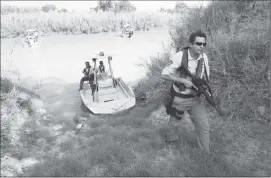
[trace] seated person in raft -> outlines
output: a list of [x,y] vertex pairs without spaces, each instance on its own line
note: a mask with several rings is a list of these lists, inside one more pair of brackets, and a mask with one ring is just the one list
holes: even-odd
[[99,75],[97,75],[103,79],[107,76],[107,72],[105,71],[105,67],[102,60],[101,62],[100,60],[98,69]]
[[84,73],[84,77],[81,78],[80,83],[79,91],[83,89],[83,85],[84,81],[89,81],[90,87],[93,85],[94,79],[94,69],[90,66],[89,62],[85,62],[85,66],[87,66],[83,69],[82,73]]

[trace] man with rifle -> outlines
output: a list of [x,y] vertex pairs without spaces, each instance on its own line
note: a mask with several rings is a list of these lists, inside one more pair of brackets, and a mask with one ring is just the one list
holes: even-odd
[[213,106],[215,107],[220,114],[222,114],[221,110],[216,106],[211,94],[210,88],[207,82],[209,81],[209,74],[210,72],[208,62],[208,58],[204,51],[206,44],[206,34],[199,30],[190,35],[189,42],[189,46],[184,48],[180,51],[173,55],[171,64],[163,69],[162,74],[162,78],[172,82],[169,96],[167,101],[165,105],[167,114],[170,115],[169,124],[169,131],[167,135],[166,141],[170,142],[178,139],[178,125],[183,117],[185,110],[190,114],[191,121],[193,122],[195,130],[197,137],[197,141],[200,148],[208,152],[209,152],[209,144],[210,140],[209,135],[209,125],[207,116],[206,111],[204,106],[204,102],[200,96],[204,95],[206,100]]

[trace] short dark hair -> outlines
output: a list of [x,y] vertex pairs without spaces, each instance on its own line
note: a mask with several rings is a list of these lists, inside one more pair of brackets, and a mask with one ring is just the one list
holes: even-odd
[[189,38],[189,42],[193,44],[195,41],[196,37],[201,37],[205,38],[205,41],[207,39],[206,35],[203,31],[199,30],[197,30],[197,31],[192,33]]
[[85,61],[85,64],[89,64],[88,60],[86,63]]

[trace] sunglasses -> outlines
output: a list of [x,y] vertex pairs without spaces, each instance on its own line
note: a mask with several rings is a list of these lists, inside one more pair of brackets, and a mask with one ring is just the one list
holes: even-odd
[[196,42],[195,44],[198,46],[202,46],[203,44],[204,48],[207,44],[207,43]]

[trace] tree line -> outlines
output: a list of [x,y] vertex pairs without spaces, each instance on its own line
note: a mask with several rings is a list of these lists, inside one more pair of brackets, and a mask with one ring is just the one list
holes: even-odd
[[[99,0],[97,3],[96,7],[90,7],[89,10],[91,12],[95,11],[96,12],[100,11],[104,12],[108,11],[112,11],[116,13],[125,12],[131,12],[136,11],[136,7],[131,3],[127,0],[118,1],[106,0]],[[67,9],[63,8],[59,9],[53,4],[46,4],[40,8],[36,7],[19,7],[8,5],[2,5],[1,8],[1,13],[2,15],[6,14],[15,13],[26,13],[43,12],[47,12],[56,11],[60,13],[67,13],[68,11]]]
[[172,14],[177,13],[187,13],[189,10],[190,9],[185,3],[181,2],[178,2],[176,3],[174,8],[167,8],[169,9],[165,8],[160,8],[159,11],[160,12]]
[[99,0],[96,7],[92,8],[90,8],[90,10],[94,10],[96,12],[101,11],[105,12],[106,11],[112,11],[116,13],[125,12],[131,12],[136,11],[136,7],[127,0],[118,1],[106,0]]

